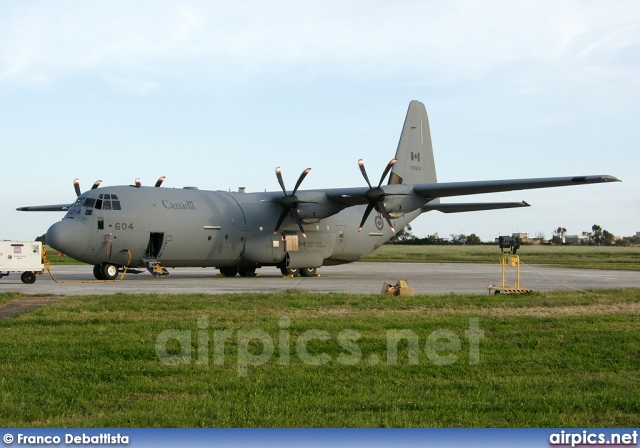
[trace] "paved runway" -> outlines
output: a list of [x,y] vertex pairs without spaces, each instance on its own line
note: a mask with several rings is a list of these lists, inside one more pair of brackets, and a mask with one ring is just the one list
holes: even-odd
[[[120,292],[139,293],[218,293],[273,292],[295,289],[317,292],[341,292],[371,294],[379,294],[384,281],[395,284],[398,279],[407,280],[417,294],[477,293],[488,294],[487,285],[499,282],[501,277],[500,265],[496,264],[406,263],[376,262],[358,262],[346,265],[318,268],[319,278],[283,278],[278,269],[270,267],[257,270],[259,277],[217,277],[218,271],[212,268],[182,268],[170,269],[170,276],[157,278],[146,272],[139,274],[127,274],[121,282],[93,282],[92,266],[52,266],[52,273],[61,283],[55,283],[46,272],[32,285],[23,284],[20,280],[20,274],[15,273],[0,279],[0,292],[17,291],[29,294],[85,295],[96,294],[112,294]],[[523,265],[521,269],[522,287],[540,291],[576,289],[581,290],[626,287],[640,287],[640,272],[565,268],[542,265]],[[509,279],[515,280],[515,269],[510,269]]]

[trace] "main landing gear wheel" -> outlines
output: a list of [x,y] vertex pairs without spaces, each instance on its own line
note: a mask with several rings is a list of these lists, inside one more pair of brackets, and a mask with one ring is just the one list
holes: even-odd
[[31,271],[27,271],[22,273],[21,278],[22,282],[26,284],[31,284],[35,283],[36,279],[36,275],[32,272]]
[[220,273],[224,275],[226,277],[232,277],[236,276],[238,272],[238,268],[234,267],[222,267],[224,268],[219,268]]
[[255,276],[255,274],[256,268],[239,268],[239,275],[242,277],[250,277]]
[[115,280],[118,274],[118,266],[110,263],[104,263],[101,267],[101,274],[104,280]]
[[296,268],[280,268],[282,275],[291,275],[295,277],[299,275],[300,273],[300,269]]
[[302,268],[304,269],[300,269],[300,275],[303,277],[313,277],[316,275],[317,269],[318,268]]

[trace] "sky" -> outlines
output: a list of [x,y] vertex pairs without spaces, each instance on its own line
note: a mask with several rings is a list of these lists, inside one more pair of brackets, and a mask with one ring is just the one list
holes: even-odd
[[396,149],[409,101],[416,99],[425,104],[429,117],[439,182],[605,174],[617,176],[624,182],[442,199],[447,202],[498,201],[528,201],[530,208],[455,214],[425,213],[411,224],[416,236],[477,233],[484,241],[517,231],[550,236],[560,226],[577,235],[597,224],[616,235],[627,236],[640,231],[640,152],[640,4],[636,1],[329,1],[135,1],[28,1],[0,3],[0,239],[32,240],[64,215],[56,212],[27,213],[14,210],[21,206],[74,202],[73,178],[79,178],[83,192],[100,178],[104,185],[131,185],[138,176],[148,186],[164,175],[166,187],[196,186],[201,189],[263,191],[280,190],[273,170],[280,165],[289,189],[305,167],[313,168],[300,189],[365,186],[356,161],[364,158],[370,178],[377,179]]

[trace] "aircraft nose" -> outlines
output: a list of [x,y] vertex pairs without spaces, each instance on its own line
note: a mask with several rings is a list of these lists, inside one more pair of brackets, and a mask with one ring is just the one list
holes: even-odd
[[70,219],[64,219],[52,225],[48,230],[46,236],[48,245],[57,250],[64,253],[73,258],[77,259],[81,259],[87,247],[88,237],[88,230],[83,223]]

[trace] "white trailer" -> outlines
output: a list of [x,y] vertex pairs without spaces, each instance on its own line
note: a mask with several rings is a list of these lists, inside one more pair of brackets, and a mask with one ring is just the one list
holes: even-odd
[[0,241],[0,278],[7,275],[12,272],[22,272],[21,279],[23,283],[30,284],[36,282],[36,274],[41,274],[45,271],[42,256],[42,242],[36,242],[6,241]]

